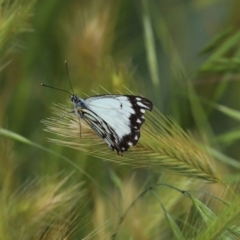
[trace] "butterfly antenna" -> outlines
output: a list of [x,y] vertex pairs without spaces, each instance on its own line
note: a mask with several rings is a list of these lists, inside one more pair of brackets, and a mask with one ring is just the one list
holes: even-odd
[[67,62],[65,59],[65,64],[68,78],[69,84],[72,91],[73,95],[75,95],[73,90],[71,82],[68,68]]
[[61,91],[65,92],[71,95],[73,94],[65,90],[58,88],[54,87],[41,83],[41,87],[42,86],[50,88]]

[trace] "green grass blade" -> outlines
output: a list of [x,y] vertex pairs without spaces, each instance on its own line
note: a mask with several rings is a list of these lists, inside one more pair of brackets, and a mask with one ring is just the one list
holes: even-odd
[[160,80],[158,70],[158,65],[156,53],[155,41],[154,36],[151,20],[151,16],[149,10],[149,5],[148,7],[149,2],[145,0],[142,0],[143,10],[142,18],[144,31],[145,42],[145,46],[147,51],[147,55],[148,65],[150,72],[152,82],[155,86],[159,86],[160,84]]

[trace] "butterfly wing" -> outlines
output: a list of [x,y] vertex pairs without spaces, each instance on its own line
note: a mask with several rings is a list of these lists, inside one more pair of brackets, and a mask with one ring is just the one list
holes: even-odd
[[86,106],[86,109],[82,109],[83,117],[86,121],[99,136],[104,139],[104,140],[112,150],[116,150],[120,154],[125,151],[127,151],[130,146],[136,145],[140,137],[140,126],[145,122],[144,115],[145,111],[147,110],[151,111],[153,106],[151,102],[148,99],[136,96],[128,95],[100,95],[85,99],[84,102]]
[[118,145],[119,139],[116,133],[111,127],[111,126],[106,123],[106,122],[93,112],[91,110],[87,109],[82,109],[83,117],[84,119],[87,123],[97,134],[100,137],[106,142],[111,150],[116,150],[119,155],[121,152]]

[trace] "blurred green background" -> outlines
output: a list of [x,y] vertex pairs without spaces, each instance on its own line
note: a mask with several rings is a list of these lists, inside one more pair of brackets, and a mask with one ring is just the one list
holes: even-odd
[[[69,90],[64,61],[67,59],[71,81],[75,92],[84,99],[85,95],[95,95],[94,91],[104,93],[102,86],[112,93],[127,93],[126,87],[136,94],[142,94],[151,100],[156,108],[175,119],[184,130],[189,131],[198,139],[206,138],[209,145],[218,152],[213,156],[222,161],[215,161],[223,179],[237,179],[239,172],[238,160],[240,155],[239,149],[240,89],[239,73],[240,67],[240,45],[239,16],[240,2],[236,0],[163,0],[153,1],[147,0],[135,1],[90,0],[46,1],[16,0],[12,1],[1,1],[0,42],[1,77],[0,82],[0,126],[23,136],[31,141],[68,158],[89,173],[103,188],[113,192],[134,176],[134,184],[138,190],[148,180],[153,184],[160,176],[147,170],[137,170],[130,167],[102,161],[79,151],[55,145],[46,141],[50,134],[43,131],[44,126],[40,121],[52,115],[51,107],[53,103],[62,103],[71,106],[67,95],[61,92],[41,87],[41,83]],[[84,204],[89,211],[95,207],[91,194],[96,194],[95,185],[67,162],[38,148],[2,137],[1,172],[2,189],[12,192],[33,179],[43,179],[54,176],[52,180],[46,181],[45,186],[65,178],[71,172],[69,185],[84,181],[87,199]],[[139,236],[125,233],[119,239],[156,239],[160,236],[171,239],[168,234],[157,233],[151,238],[147,234]],[[92,231],[93,227],[86,230],[82,227],[72,239],[81,239]],[[105,234],[101,237],[94,234],[95,239],[108,239]],[[38,239],[65,239],[60,237],[54,238],[35,238]],[[173,182],[178,180],[171,176]]]

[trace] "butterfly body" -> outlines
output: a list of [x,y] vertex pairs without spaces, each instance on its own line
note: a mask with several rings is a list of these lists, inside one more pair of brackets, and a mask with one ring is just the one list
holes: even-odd
[[71,100],[74,105],[74,111],[78,118],[84,119],[89,126],[108,144],[109,148],[116,151],[120,155],[130,147],[136,145],[140,137],[140,126],[145,122],[144,115],[145,111],[147,110],[151,111],[153,106],[151,102],[147,99],[139,96],[125,95],[99,95],[91,97],[84,99],[79,98],[76,94],[71,95]]

